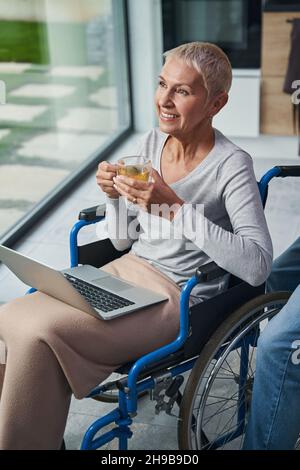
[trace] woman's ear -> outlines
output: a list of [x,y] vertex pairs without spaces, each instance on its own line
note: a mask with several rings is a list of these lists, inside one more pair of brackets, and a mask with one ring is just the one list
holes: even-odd
[[228,93],[224,92],[222,92],[213,99],[211,110],[211,117],[213,117],[225,106],[228,101]]

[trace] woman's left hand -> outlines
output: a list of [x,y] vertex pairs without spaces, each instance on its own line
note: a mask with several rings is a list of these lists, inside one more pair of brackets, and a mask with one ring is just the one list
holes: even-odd
[[[184,202],[164,181],[156,170],[152,168],[152,177],[154,181],[150,182],[146,182],[125,176],[116,176],[114,179],[114,188],[118,191],[120,195],[124,196],[131,202],[138,204],[141,208],[150,213],[156,215],[172,220],[177,211]],[[176,206],[172,207],[174,203]]]

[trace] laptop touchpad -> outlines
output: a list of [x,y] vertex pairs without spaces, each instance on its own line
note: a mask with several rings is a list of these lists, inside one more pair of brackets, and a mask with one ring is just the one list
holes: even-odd
[[131,286],[126,283],[121,281],[121,280],[111,277],[107,277],[105,278],[95,279],[90,282],[92,282],[100,287],[107,288],[116,292],[131,288]]

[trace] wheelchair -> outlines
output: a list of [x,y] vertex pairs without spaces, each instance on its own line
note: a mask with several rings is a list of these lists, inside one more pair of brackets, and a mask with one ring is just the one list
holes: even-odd
[[[227,290],[203,302],[189,306],[189,297],[196,283],[209,281],[229,273],[212,262],[196,269],[195,275],[183,286],[180,298],[180,328],[177,338],[172,342],[134,361],[123,365],[116,372],[122,377],[99,385],[86,397],[102,401],[117,402],[115,409],[95,421],[86,431],[81,444],[81,450],[94,450],[102,447],[114,439],[118,439],[119,450],[127,450],[129,440],[133,434],[130,427],[137,413],[139,397],[148,392],[155,403],[156,414],[162,411],[171,414],[175,403],[179,406],[178,427],[178,448],[185,450],[241,449],[249,410],[255,371],[255,356],[258,337],[270,319],[279,312],[288,300],[291,293],[287,292],[265,293],[265,285],[252,286],[230,274],[229,286]],[[85,226],[99,222],[105,217],[105,204],[82,210],[70,234],[70,248],[71,268],[81,264],[89,264],[98,268],[128,252],[130,248],[121,252],[116,250],[109,239],[102,240],[79,246],[77,242],[78,233]],[[268,171],[261,179],[258,184],[263,206],[266,202],[269,182],[275,177],[300,176],[300,166],[276,166]],[[184,372],[188,374],[187,382],[184,378]],[[108,425],[110,430],[104,431]]]

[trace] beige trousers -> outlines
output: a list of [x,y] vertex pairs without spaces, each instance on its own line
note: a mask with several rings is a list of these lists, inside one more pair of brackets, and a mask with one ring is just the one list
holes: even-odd
[[83,398],[122,364],[139,357],[174,340],[178,332],[179,324],[179,305],[180,289],[174,282],[146,261],[132,254],[126,254],[120,258],[106,265],[102,269],[137,284],[167,295],[167,301],[140,310],[129,315],[108,321],[103,321],[40,292],[36,292],[3,305],[0,309],[0,338],[4,341],[7,351],[6,366],[0,366],[0,391],[3,384],[0,406],[0,449],[59,449],[62,441],[72,393],[78,398]]

